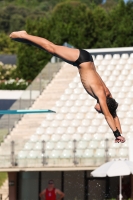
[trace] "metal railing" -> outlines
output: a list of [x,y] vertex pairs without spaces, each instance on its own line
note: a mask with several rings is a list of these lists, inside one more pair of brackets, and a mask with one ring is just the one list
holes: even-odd
[[[37,142],[38,141],[30,141],[27,143],[31,146],[27,147],[25,146],[21,147],[20,142],[16,141],[11,141],[10,146],[8,142],[8,144],[5,151],[3,151],[3,155],[1,155],[0,164],[0,168],[13,167],[13,168],[20,167],[18,168],[25,167],[32,168],[36,167],[59,166],[63,166],[67,165],[71,166],[80,167],[84,166],[84,163],[87,166],[95,166],[100,165],[108,161],[114,157],[110,156],[108,152],[109,148],[108,143],[108,139],[104,139],[106,140],[103,140],[105,146],[97,148],[93,148],[92,151],[88,152],[85,156],[84,153],[86,149],[82,148],[79,149],[83,152],[79,154],[78,141],[76,140],[71,141],[72,145],[70,149],[69,148],[65,149],[68,150],[70,154],[66,155],[62,154],[62,153],[64,149],[56,148],[56,141],[55,143],[51,150],[50,143],[49,144],[49,148],[47,148],[47,141],[43,140],[39,140],[39,149],[38,147],[36,148],[35,146]],[[96,155],[96,150],[99,150],[100,154]]]
[[[11,106],[10,110],[27,109],[32,106],[32,105],[37,98],[42,92],[50,82],[58,71],[60,70],[61,66],[61,62],[57,62],[59,63],[48,63],[45,67],[39,74],[32,82],[22,94],[22,96]],[[2,142],[10,132],[16,125],[18,122],[22,117],[21,113],[20,115],[3,115],[0,119],[0,142]]]

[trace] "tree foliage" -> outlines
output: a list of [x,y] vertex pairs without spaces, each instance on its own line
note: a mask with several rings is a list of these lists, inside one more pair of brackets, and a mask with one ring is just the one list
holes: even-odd
[[[103,8],[99,6],[94,6],[93,9],[89,9],[86,5],[78,1],[67,1],[63,3],[59,3],[53,10],[50,15],[40,20],[34,21],[28,20],[26,27],[26,30],[31,34],[37,35],[45,38],[53,42],[53,43],[61,45],[65,42],[69,43],[77,48],[96,48],[119,47],[133,46],[133,22],[133,2],[126,4],[122,1],[118,4],[111,10],[108,12]],[[33,79],[46,63],[50,59],[51,55],[44,51],[38,49],[34,47],[30,47],[25,45],[20,45],[18,53],[18,68],[20,75],[24,78],[29,79]]]
[[[51,55],[46,52],[35,47],[23,44],[21,44],[19,45],[18,54],[18,69],[17,67],[18,72],[18,76],[23,78],[27,80],[33,80],[37,74],[38,74],[48,61],[51,57]],[[44,18],[44,20],[32,21],[31,20],[27,21],[26,29],[30,34],[37,35],[44,37],[44,36],[47,38],[49,34],[46,30],[47,30],[47,22]]]
[[[44,17],[44,15],[49,14],[49,13],[58,3],[65,2],[70,2],[70,3],[74,0],[3,0],[5,1],[0,1],[0,24],[1,30],[7,33],[11,32],[12,30],[16,30],[23,29],[26,22],[27,18],[36,19],[39,17]],[[85,6],[92,6],[90,5],[94,3],[97,4],[97,5],[102,3],[102,0],[76,0],[78,1],[87,5]]]
[[[62,45],[65,41],[66,42],[78,48],[95,48],[120,47],[133,46],[133,2],[129,1],[126,5],[123,0],[122,0],[117,4],[110,9],[106,9],[102,6],[97,6],[93,3],[89,8],[85,3],[81,3],[81,0],[77,1],[67,0],[65,2],[58,0],[59,2],[52,11],[51,10],[47,16],[46,14],[42,17],[37,17],[32,16],[32,21],[30,17],[27,18],[26,27],[25,27],[28,33],[42,37],[47,39],[56,44]],[[7,51],[13,52],[13,48],[16,49],[19,45],[18,56],[18,72],[19,78],[21,77],[27,80],[32,80],[40,71],[49,60],[51,57],[51,55],[44,51],[37,48],[26,45],[13,42],[3,34],[0,40],[0,51],[9,52]],[[7,30],[9,30],[9,23],[11,20],[13,22],[16,18],[20,19],[13,24],[14,28],[15,26],[20,26],[19,23],[23,24],[22,18],[16,12],[15,16],[11,15],[9,21],[8,19],[7,12],[5,12],[5,26],[8,27]],[[23,9],[23,16],[26,16],[27,11]],[[10,30],[13,30],[11,26]],[[0,20],[1,26],[2,24]]]
[[112,44],[111,47],[124,47],[133,46],[133,39],[132,34],[133,36],[133,3],[131,2],[129,2],[126,6],[125,4],[122,0],[115,8],[111,10],[109,17],[110,17],[110,28],[109,32],[111,44]]
[[102,5],[103,8],[107,11],[109,11],[115,7],[119,2],[119,0],[105,0],[107,1],[103,4]]
[[0,54],[16,54],[17,53],[18,45],[18,44],[12,42],[8,35],[4,34],[6,33],[0,32]]
[[34,19],[38,19],[38,17],[46,16],[44,15],[46,14],[41,11],[35,10],[33,11],[28,8],[30,7],[20,7],[13,5],[8,5],[8,6],[1,8],[0,9],[0,25],[1,31],[6,32],[4,33],[9,33],[14,30],[22,30],[24,27],[26,23],[26,20],[29,18],[33,20]]

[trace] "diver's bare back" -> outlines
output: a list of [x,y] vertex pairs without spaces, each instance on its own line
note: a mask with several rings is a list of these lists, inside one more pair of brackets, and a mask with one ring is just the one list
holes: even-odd
[[81,78],[81,81],[85,89],[88,93],[89,94],[96,99],[98,99],[98,98],[95,91],[100,90],[98,89],[104,90],[104,88],[100,79],[97,73],[96,74],[96,70],[93,62],[85,62],[87,63],[82,63],[78,69],[79,69],[79,73]]

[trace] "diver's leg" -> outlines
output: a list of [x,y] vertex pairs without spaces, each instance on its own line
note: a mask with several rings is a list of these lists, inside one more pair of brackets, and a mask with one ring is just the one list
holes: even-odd
[[38,45],[43,48],[50,53],[58,56],[64,59],[69,61],[74,62],[78,59],[79,55],[79,50],[77,49],[75,49],[63,46],[56,45],[53,43],[44,38],[39,37],[27,34],[27,32],[25,31],[20,31],[16,32],[12,32],[10,35],[10,38],[15,39],[15,38],[24,39],[28,40]]

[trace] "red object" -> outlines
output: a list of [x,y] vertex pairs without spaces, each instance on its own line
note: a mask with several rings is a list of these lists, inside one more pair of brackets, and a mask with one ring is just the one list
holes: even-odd
[[50,190],[46,189],[45,198],[47,200],[56,200],[55,187],[54,189],[49,191]]

